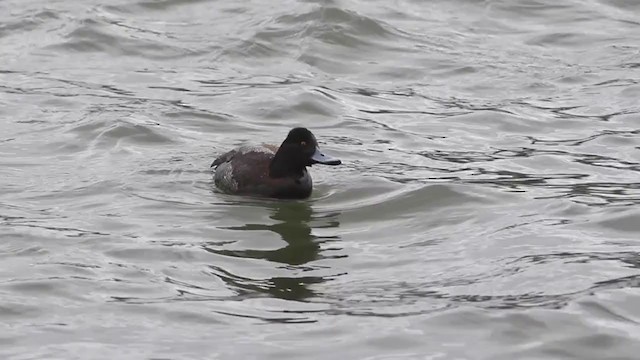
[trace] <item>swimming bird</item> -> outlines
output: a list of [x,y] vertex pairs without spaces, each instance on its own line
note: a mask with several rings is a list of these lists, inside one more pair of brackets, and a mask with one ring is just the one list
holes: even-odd
[[227,193],[234,194],[263,196],[275,198],[303,199],[309,197],[312,191],[312,178],[305,167],[315,164],[340,165],[341,161],[324,154],[320,150],[316,139],[312,132],[305,128],[299,127],[290,130],[286,138],[279,147],[266,144],[254,146],[244,146],[236,148],[218,157],[210,166],[215,169],[214,182],[217,187]]

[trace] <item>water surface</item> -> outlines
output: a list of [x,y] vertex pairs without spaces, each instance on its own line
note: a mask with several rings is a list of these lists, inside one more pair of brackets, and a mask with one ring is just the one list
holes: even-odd
[[[635,359],[640,348],[640,210],[640,84],[640,5],[635,1],[610,0],[557,3],[549,0],[487,1],[248,1],[162,0],[134,1],[4,0],[0,5],[0,252],[0,353],[4,359],[228,359],[336,359]],[[307,201],[280,201],[229,196],[215,190],[209,166],[214,157],[236,145],[266,141],[278,144],[292,126],[308,126],[316,135],[324,151],[342,159],[342,167],[313,167],[314,193]]]

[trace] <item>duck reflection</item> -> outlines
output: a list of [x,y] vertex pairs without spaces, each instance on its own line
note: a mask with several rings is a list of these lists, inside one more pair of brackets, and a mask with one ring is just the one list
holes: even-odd
[[[247,224],[242,226],[228,227],[224,229],[246,231],[262,231],[267,230],[276,233],[286,242],[286,246],[273,250],[264,250],[246,249],[238,250],[206,248],[207,251],[222,255],[241,258],[264,259],[274,262],[284,264],[286,269],[301,271],[314,270],[318,267],[303,266],[317,259],[343,257],[341,256],[326,256],[321,254],[321,243],[336,240],[339,236],[317,236],[312,234],[312,229],[309,224],[312,220],[313,210],[307,202],[278,202],[268,204],[272,211],[271,219],[278,221],[274,224]],[[266,292],[275,297],[290,300],[302,300],[315,295],[308,285],[324,282],[329,278],[318,276],[274,277],[261,281],[239,277],[217,267],[213,267],[216,271],[216,275],[223,279],[227,284],[236,289],[250,290],[244,295],[257,292]],[[323,221],[324,223],[314,228],[333,228],[339,226],[338,213],[331,213],[313,221]]]

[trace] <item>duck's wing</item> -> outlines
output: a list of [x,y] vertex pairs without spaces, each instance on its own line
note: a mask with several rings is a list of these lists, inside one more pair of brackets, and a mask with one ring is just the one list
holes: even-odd
[[224,163],[231,161],[232,158],[238,153],[239,149],[234,149],[232,150],[227,152],[220,156],[214,160],[210,167],[216,167]]
[[263,143],[262,146],[268,149],[275,154],[276,153],[278,152],[279,146],[271,144],[265,143]]
[[273,156],[278,150],[278,146],[267,144],[264,144],[256,146],[247,145],[236,148],[222,155],[215,159],[211,166],[212,167],[217,167],[222,164],[231,161],[236,155],[240,154],[245,156],[252,153],[265,154],[269,156]]

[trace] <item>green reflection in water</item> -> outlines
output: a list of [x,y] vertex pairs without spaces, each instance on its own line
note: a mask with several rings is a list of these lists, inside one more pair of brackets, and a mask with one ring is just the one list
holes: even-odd
[[[235,249],[218,249],[206,246],[207,251],[221,255],[240,258],[263,259],[277,263],[286,264],[285,268],[296,272],[316,270],[320,267],[309,265],[312,261],[329,258],[339,258],[345,256],[327,256],[322,254],[321,243],[338,240],[339,236],[317,236],[312,234],[311,223],[315,222],[322,223],[314,228],[339,228],[338,213],[325,214],[314,217],[313,210],[308,202],[275,202],[262,205],[273,211],[270,218],[278,222],[274,224],[247,224],[242,226],[226,227],[224,229],[244,231],[262,231],[267,230],[276,233],[286,242],[286,246],[275,250]],[[235,275],[226,270],[216,266],[210,266],[216,271],[216,275],[226,282],[228,286],[240,290],[245,296],[254,296],[258,293],[289,300],[299,300],[318,295],[308,288],[310,284],[315,284],[327,281],[331,277],[313,276],[274,277],[265,280],[251,279]],[[333,247],[332,251],[339,250]]]

